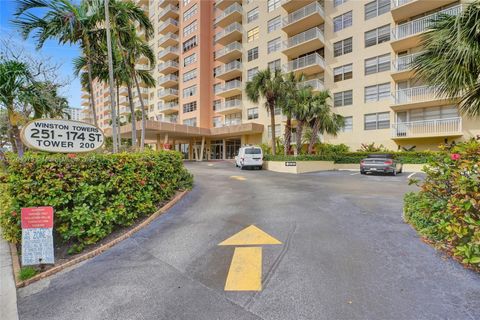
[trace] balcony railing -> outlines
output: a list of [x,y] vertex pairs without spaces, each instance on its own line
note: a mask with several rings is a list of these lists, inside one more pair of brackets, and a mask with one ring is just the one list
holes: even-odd
[[320,65],[324,70],[325,68],[325,63],[323,58],[317,53],[313,53],[308,55],[288,62],[287,67],[287,71],[289,72],[293,71],[314,65]]
[[396,28],[392,29],[392,39],[399,40],[425,31],[442,15],[459,15],[463,9],[463,5],[458,5],[452,7],[441,10],[437,12],[424,17],[420,18],[398,25]]
[[396,123],[392,125],[392,137],[395,138],[424,137],[445,134],[462,134],[462,118],[458,117],[454,118],[440,119],[417,121],[400,123]]
[[320,39],[323,43],[324,41],[324,35],[321,29],[317,27],[313,28],[305,31],[290,38],[286,41],[284,41],[284,47],[286,48],[290,48],[311,40],[316,39]]
[[239,99],[232,99],[234,100],[229,100],[216,106],[215,111],[217,111],[217,112],[232,108],[241,108],[242,104],[242,101]]
[[422,52],[418,52],[412,54],[399,57],[395,60],[393,62],[393,69],[398,72],[407,70],[411,69],[412,63],[416,58],[422,54],[424,53]]
[[289,14],[288,16],[283,19],[283,26],[286,26],[296,22],[308,16],[317,12],[318,13],[323,16],[324,16],[324,11],[322,6],[317,2],[314,2],[294,12]]
[[223,11],[221,15],[217,16],[215,19],[215,23],[217,23],[226,17],[234,12],[237,12],[242,13],[243,8],[242,7],[242,6],[237,3],[234,3]]
[[242,45],[240,42],[236,41],[236,42],[231,43],[221,49],[216,51],[214,55],[216,59],[217,58],[220,57],[232,51],[237,50],[242,50]]
[[165,20],[165,22],[160,25],[158,30],[160,31],[164,29],[170,24],[175,25],[173,26],[178,26],[178,24],[179,24],[177,20],[172,18],[168,18],[170,19]]
[[158,43],[159,46],[161,46],[160,44],[165,42],[166,41],[170,39],[179,41],[177,40],[180,38],[175,34],[170,32],[165,35],[159,38]]
[[228,34],[233,32],[236,31],[242,32],[242,26],[240,23],[236,22],[228,26],[224,29],[216,34],[215,35],[214,40],[217,41],[221,38]]
[[158,53],[158,58],[164,57],[166,55],[170,53],[178,54],[179,53],[179,49],[178,46],[170,46],[163,49],[163,50]]
[[243,68],[242,67],[242,63],[238,61],[233,61],[231,62],[226,64],[218,70],[216,76],[218,76],[228,72],[232,70],[239,69]]
[[392,7],[395,8],[401,6],[410,2],[415,1],[413,0],[392,0]]
[[163,70],[169,67],[171,67],[178,68],[179,66],[178,62],[171,60],[172,61],[165,62],[158,65],[158,71]]
[[299,87],[307,87],[307,86],[311,87],[313,91],[320,91],[325,89],[324,84],[324,82],[320,79],[312,79],[310,80],[309,80],[299,83]]
[[396,91],[394,96],[395,104],[404,104],[420,102],[429,101],[439,99],[435,92],[435,88],[430,86],[420,86],[416,87],[413,87]]
[[242,119],[240,118],[235,118],[224,122],[223,125],[224,126],[229,126],[238,125],[242,124]]
[[170,11],[177,12],[179,11],[179,6],[177,5],[168,4],[164,9],[160,11],[159,16],[160,17],[164,16],[164,15]]
[[161,98],[165,97],[169,95],[173,95],[178,96],[178,91],[179,90],[170,88],[168,89],[160,90],[159,94],[159,98]]
[[224,86],[219,86],[215,88],[215,93],[218,93],[230,90],[232,89],[241,88],[242,84],[243,83],[239,80],[235,80],[224,83]]
[[158,84],[160,84],[164,83],[168,81],[173,81],[178,82],[178,76],[173,74],[169,74],[158,78]]
[[160,111],[163,111],[173,109],[175,109],[179,107],[179,103],[175,101],[176,102],[169,102],[161,104],[159,102],[158,106],[158,110]]

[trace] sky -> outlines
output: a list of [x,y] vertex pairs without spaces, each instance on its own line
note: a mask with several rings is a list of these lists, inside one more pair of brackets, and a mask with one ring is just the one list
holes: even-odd
[[67,98],[71,107],[80,108],[81,92],[81,88],[79,79],[74,77],[72,60],[80,55],[80,51],[77,46],[59,45],[55,40],[46,42],[42,49],[36,51],[34,42],[30,39],[24,41],[16,28],[11,22],[15,10],[17,5],[15,0],[0,0],[0,39],[7,39],[13,42],[15,46],[23,47],[27,51],[33,55],[38,55],[44,57],[50,57],[54,61],[61,64],[60,73],[60,78],[66,79],[70,79],[69,84],[60,90],[61,95]]

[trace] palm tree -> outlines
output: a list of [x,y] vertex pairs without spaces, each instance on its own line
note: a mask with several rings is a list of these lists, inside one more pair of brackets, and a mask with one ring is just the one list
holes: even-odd
[[286,121],[284,135],[284,155],[286,155],[290,152],[291,146],[291,140],[292,118],[295,109],[297,105],[297,99],[298,87],[299,83],[303,81],[304,77],[303,75],[297,76],[292,72],[284,75],[284,87],[283,92],[285,97],[279,101],[282,112],[287,118]]
[[430,30],[426,32],[422,40],[423,52],[413,62],[413,68],[417,77],[423,80],[434,88],[438,95],[450,98],[460,98],[459,109],[462,114],[472,117],[480,116],[480,29],[480,1],[475,1],[466,8],[463,13],[457,16],[443,15],[433,23]]
[[[101,18],[98,13],[102,2],[99,0],[94,0],[82,1],[80,5],[76,5],[68,0],[17,0],[18,6],[13,23],[19,26],[25,39],[32,33],[37,42],[37,48],[41,48],[48,39],[57,39],[60,44],[78,44],[82,51],[86,61],[91,107],[95,125],[97,125],[96,109],[95,102],[93,95],[93,80],[92,73],[93,63],[91,59],[92,55],[92,47],[91,34],[97,27]],[[34,14],[39,8],[44,14],[42,18]]]
[[280,101],[284,96],[284,80],[282,72],[278,69],[272,72],[269,68],[264,70],[260,71],[254,76],[252,80],[247,82],[246,87],[246,92],[248,99],[257,104],[261,98],[265,99],[265,106],[270,115],[271,123],[271,133],[272,153],[276,154],[275,120],[275,108],[280,105]]
[[307,86],[299,89],[296,94],[295,99],[295,106],[293,110],[293,116],[297,119],[296,134],[296,142],[297,154],[301,154],[302,150],[302,145],[303,130],[311,114],[312,104],[312,98],[313,94],[311,86]]
[[311,136],[308,148],[308,152],[309,154],[313,153],[313,149],[318,139],[318,134],[328,134],[336,136],[343,127],[344,125],[344,118],[341,116],[332,112],[331,106],[328,102],[330,95],[328,91],[324,90],[313,95],[311,104],[309,104],[310,107],[308,124],[311,129]]

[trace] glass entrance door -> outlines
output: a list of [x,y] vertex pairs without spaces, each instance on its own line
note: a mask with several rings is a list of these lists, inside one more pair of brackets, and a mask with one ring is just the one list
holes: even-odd
[[234,159],[238,154],[238,152],[241,146],[241,139],[229,139],[231,140],[226,140],[226,159]]
[[212,140],[210,144],[210,159],[213,160],[219,160],[223,159],[223,140]]

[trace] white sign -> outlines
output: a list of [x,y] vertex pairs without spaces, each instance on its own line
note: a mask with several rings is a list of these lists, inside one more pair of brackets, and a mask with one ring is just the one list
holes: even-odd
[[22,265],[54,264],[54,256],[53,243],[52,228],[29,228],[27,229],[22,229]]
[[56,119],[38,119],[28,123],[22,130],[21,139],[28,147],[43,151],[65,153],[74,153],[94,151],[102,146],[104,142],[104,133],[97,127],[90,124],[76,121]]

